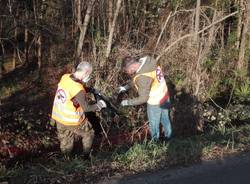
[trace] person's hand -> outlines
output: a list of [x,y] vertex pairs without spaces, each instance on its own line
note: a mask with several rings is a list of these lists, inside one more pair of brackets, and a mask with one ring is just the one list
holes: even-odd
[[96,104],[98,108],[97,111],[99,111],[103,108],[106,108],[107,106],[107,105],[103,100],[99,100]]
[[124,106],[128,106],[129,104],[128,105],[128,100],[122,100],[121,104],[119,105]]
[[123,86],[121,86],[117,88],[118,95],[119,94],[123,92],[126,92],[128,90]]

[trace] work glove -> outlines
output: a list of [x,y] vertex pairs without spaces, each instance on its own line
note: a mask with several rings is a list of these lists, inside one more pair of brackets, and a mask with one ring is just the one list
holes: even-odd
[[122,100],[121,104],[119,105],[124,106],[128,106],[129,104],[128,105],[128,100]]
[[107,104],[102,100],[98,100],[98,102],[96,104],[98,108],[97,111],[99,111],[103,108],[106,108],[107,106]]
[[119,94],[123,92],[126,92],[127,90],[126,86],[121,86],[117,88],[117,93]]

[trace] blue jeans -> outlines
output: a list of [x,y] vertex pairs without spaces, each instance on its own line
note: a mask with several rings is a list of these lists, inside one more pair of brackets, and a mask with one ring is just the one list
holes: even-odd
[[149,127],[151,135],[151,138],[156,140],[159,139],[160,133],[160,124],[161,122],[164,129],[164,134],[165,138],[170,138],[172,133],[172,129],[169,117],[169,110],[165,108],[160,107],[160,105],[153,105],[147,104],[147,113],[149,121]]

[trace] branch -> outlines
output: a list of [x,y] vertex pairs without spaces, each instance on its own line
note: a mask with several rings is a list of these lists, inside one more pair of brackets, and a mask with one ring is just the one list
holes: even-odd
[[106,58],[108,58],[110,54],[111,50],[111,48],[113,36],[114,31],[116,23],[117,18],[119,13],[122,1],[120,0],[118,0],[116,6],[116,8],[113,21],[112,24],[112,25],[109,35],[107,46],[106,54]]
[[[163,51],[156,59],[157,62],[166,52],[167,52],[175,45],[179,42],[189,37],[191,37],[195,34],[190,33],[186,35],[185,35],[178,39],[166,48]],[[222,18],[207,26],[201,30],[196,33],[196,34],[200,34],[210,28],[216,24],[217,24],[227,19],[228,18],[233,16],[239,13],[239,11],[236,11]]]
[[106,138],[109,145],[109,146],[113,146],[112,145],[108,137],[107,133],[104,128],[102,124],[102,121],[100,121],[100,124],[105,137]]
[[163,26],[160,34],[158,38],[154,49],[154,53],[155,53],[155,49],[156,50],[161,38],[164,31],[169,20],[172,15],[172,11],[171,11],[168,16]]
[[[90,16],[92,9],[92,8],[94,4],[95,0],[91,0],[88,5],[87,10],[85,15],[83,24],[81,26],[81,22],[78,22],[78,24],[80,31],[80,37],[78,41],[77,52],[77,57],[80,57],[82,51],[83,41],[84,41],[87,29],[91,15]],[[79,11],[78,13],[80,13]]]
[[139,131],[140,131],[146,128],[149,124],[148,120],[147,122],[146,122],[141,126],[134,131],[132,133],[130,139],[132,143],[134,139],[134,137]]
[[[220,106],[209,96],[210,97],[208,97],[217,108],[221,109],[221,110],[226,112],[226,110]],[[205,94],[210,95],[208,93]]]

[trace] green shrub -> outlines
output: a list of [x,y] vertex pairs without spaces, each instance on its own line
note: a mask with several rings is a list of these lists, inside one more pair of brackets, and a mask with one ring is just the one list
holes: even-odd
[[241,85],[235,89],[235,93],[234,93],[237,98],[241,101],[246,101],[247,99],[247,102],[250,98],[250,79],[247,80]]

